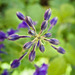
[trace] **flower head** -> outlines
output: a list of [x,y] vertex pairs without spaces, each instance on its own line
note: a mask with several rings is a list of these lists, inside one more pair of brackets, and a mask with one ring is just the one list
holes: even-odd
[[[57,47],[59,48],[52,46],[53,45],[59,45],[60,44],[59,40],[55,39],[56,38],[51,38],[52,34],[49,32],[52,28],[52,27],[56,25],[54,24],[56,24],[58,19],[56,18],[58,17],[55,17],[49,21],[49,19],[51,15],[51,9],[49,9],[51,8],[47,9],[44,15],[44,20],[41,25],[40,30],[41,31],[37,34],[35,26],[37,23],[35,21],[34,22],[30,16],[24,16],[22,13],[18,12],[17,15],[20,20],[22,20],[22,22],[23,23],[19,24],[18,29],[23,28],[28,28],[28,35],[22,35],[22,36],[15,34],[13,34],[7,37],[9,41],[10,40],[14,40],[13,41],[17,40],[21,38],[29,38],[34,39],[32,41],[28,42],[27,42],[23,45],[23,49],[29,51],[30,55],[29,53],[29,60],[32,62],[35,58],[36,49],[37,47],[35,46],[38,46],[40,51],[43,53],[45,50],[45,49],[44,45],[42,41],[46,41],[50,43],[53,48],[55,49],[60,53],[64,54],[65,52],[65,50],[61,47]],[[43,64],[41,68],[37,68],[36,73],[35,71],[34,75],[46,75],[47,71],[47,65]],[[11,67],[14,68],[15,68],[19,66],[20,64],[20,60],[22,57],[23,59],[24,55],[19,59],[16,59],[12,62]],[[47,23],[50,22],[49,24]],[[46,66],[46,70],[45,68]],[[48,39],[49,38],[51,39]]]

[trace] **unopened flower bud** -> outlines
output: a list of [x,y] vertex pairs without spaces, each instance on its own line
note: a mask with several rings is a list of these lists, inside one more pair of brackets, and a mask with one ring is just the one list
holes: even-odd
[[56,17],[54,17],[51,21],[50,19],[50,24],[54,26],[57,22],[58,18]]
[[24,44],[23,48],[25,49],[29,49],[31,47],[33,43],[32,42],[28,42]]
[[26,51],[19,59],[15,59],[11,64],[12,69],[13,68],[17,68],[20,64],[20,62],[27,53]]
[[34,29],[32,30],[35,30],[32,19],[28,16],[26,16],[25,20],[28,25]]
[[35,31],[31,30],[30,30],[27,32],[31,35],[35,35]]
[[56,45],[58,45],[60,42],[56,39],[53,38],[49,40],[50,43]]
[[56,17],[54,17],[51,21],[50,19],[50,24],[51,24],[50,28],[47,30],[50,31],[51,30],[53,26],[57,23],[58,18]]
[[57,51],[60,53],[64,54],[65,52],[65,50],[61,47],[59,47]]
[[29,56],[29,60],[32,61],[35,59],[35,50],[36,44],[35,42],[33,49],[30,53]]
[[35,50],[32,50],[29,55],[29,60],[32,61],[35,59]]
[[12,68],[16,68],[20,65],[20,61],[17,59],[16,59],[12,62],[11,67]]
[[43,36],[46,37],[51,37],[53,35],[51,33],[47,33]]
[[62,47],[58,47],[58,48],[51,45],[54,49],[56,49],[59,53],[64,54],[65,52],[65,51]]
[[16,14],[19,19],[21,20],[25,20],[25,18],[23,14],[19,12],[16,13]]
[[8,36],[8,40],[10,40],[14,41],[20,38],[20,36],[16,34],[11,34],[13,35]]
[[49,19],[51,15],[51,9],[49,9],[51,8],[47,9],[44,15],[44,19],[46,20],[50,20]]
[[37,46],[38,47],[39,47],[40,41],[38,39]]
[[41,43],[39,46],[40,51],[43,52],[45,51],[45,49],[43,45]]
[[44,20],[42,23],[41,28],[41,30],[45,30],[48,24],[48,21]]

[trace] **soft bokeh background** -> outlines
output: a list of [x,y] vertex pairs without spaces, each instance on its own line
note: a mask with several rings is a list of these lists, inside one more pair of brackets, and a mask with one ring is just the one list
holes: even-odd
[[[13,75],[33,75],[33,73],[35,70],[34,63],[38,65],[39,67],[42,63],[46,63],[49,64],[48,73],[48,75],[75,75],[75,11],[74,7],[75,3],[75,0],[0,0],[0,30],[7,32],[7,30],[11,28],[16,29],[17,29],[19,23],[21,23],[21,21],[17,18],[16,13],[18,11],[22,13],[26,16],[27,15],[31,17],[34,21],[38,21],[38,24],[34,27],[36,27],[38,33],[40,31],[40,27],[43,20],[44,15],[45,11],[47,8],[51,8],[52,10],[52,14],[50,19],[51,19],[56,16],[58,17],[58,22],[56,26],[49,32],[51,32],[53,36],[52,37],[59,39],[60,43],[61,42],[60,46],[62,46],[66,51],[66,53],[62,55],[63,54],[60,54],[52,48],[51,47],[49,43],[44,42],[45,48],[46,49],[44,53],[41,53],[38,48],[36,51],[36,56],[35,61],[31,63],[28,59],[28,55],[21,61],[21,65],[16,69],[15,68],[12,74]],[[4,69],[8,69],[8,71],[11,71],[10,67],[10,63],[15,59],[19,58],[25,52],[22,52],[22,45],[26,42],[32,40],[30,39],[22,39],[15,41],[16,42],[6,40],[3,42],[5,46],[5,49],[2,50],[8,53],[7,55],[1,54],[3,61],[0,61],[0,73],[2,73]],[[23,35],[23,34],[26,35],[27,33],[27,29],[23,29],[23,28],[16,34]]]

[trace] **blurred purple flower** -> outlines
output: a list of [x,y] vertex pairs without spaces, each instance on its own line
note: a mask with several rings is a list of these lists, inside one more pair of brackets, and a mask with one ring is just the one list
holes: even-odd
[[8,36],[16,33],[17,31],[18,33],[18,30],[10,29],[7,31]]
[[39,67],[36,65],[35,64],[36,70],[33,75],[46,75],[47,73],[48,65],[47,64],[43,64],[41,65],[43,66]]
[[[23,28],[29,28],[29,27],[25,21],[21,21],[23,22],[18,25],[18,29]],[[37,23],[37,21],[33,21],[33,25],[36,25]]]
[[18,29],[23,28],[29,28],[29,27],[25,21],[24,21],[18,25]]
[[4,44],[0,44],[0,50],[5,47]]
[[5,69],[3,73],[0,75],[9,75],[9,72]]
[[6,38],[6,34],[2,31],[0,31],[0,42],[4,41]]

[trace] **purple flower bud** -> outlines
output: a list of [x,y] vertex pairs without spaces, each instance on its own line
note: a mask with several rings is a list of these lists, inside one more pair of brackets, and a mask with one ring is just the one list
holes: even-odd
[[44,20],[42,23],[41,28],[41,30],[45,30],[48,24],[48,21]]
[[16,59],[12,62],[11,67],[12,68],[16,68],[20,65],[20,61],[17,59]]
[[40,51],[43,52],[45,51],[45,49],[43,45],[41,43],[39,46]]
[[61,47],[59,47],[57,51],[60,53],[64,54],[65,52],[65,50]]
[[3,73],[0,75],[9,75],[9,73],[6,68]]
[[54,26],[57,22],[58,18],[56,17],[54,17],[51,21],[50,19],[50,24]]
[[47,33],[43,36],[46,37],[51,37],[53,35],[51,33]]
[[47,64],[43,64],[41,65],[43,66],[39,67],[36,65],[35,64],[36,70],[33,75],[46,75],[47,73],[48,65]]
[[35,31],[31,30],[30,30],[27,32],[31,35],[35,35]]
[[29,60],[32,62],[35,58],[35,49],[36,45],[35,43],[33,49],[30,53],[29,56]]
[[19,19],[21,20],[25,20],[25,18],[23,14],[19,12],[16,13],[16,14]]
[[6,34],[2,31],[0,31],[0,42],[4,41],[6,38]]
[[11,64],[11,68],[17,68],[20,64],[20,62],[22,59],[27,53],[27,52],[23,54],[19,59],[15,59]]
[[65,52],[65,51],[62,47],[58,47],[58,48],[51,45],[54,49],[56,49],[59,53],[64,54]]
[[53,26],[57,23],[58,18],[56,17],[54,17],[50,22],[51,25],[49,29],[47,30],[50,31],[51,30]]
[[25,20],[28,25],[34,29],[32,30],[35,30],[32,19],[28,16],[26,16]]
[[33,43],[32,42],[28,42],[24,44],[23,48],[25,49],[29,49],[31,47]]
[[56,39],[53,38],[49,40],[50,43],[56,45],[58,45],[60,42]]
[[46,20],[50,20],[49,19],[51,15],[51,9],[49,9],[51,8],[47,9],[44,15],[44,19]]
[[38,41],[37,46],[38,47],[39,47],[40,41]]
[[10,29],[7,31],[8,36],[16,33],[17,31],[18,33],[18,30]]
[[19,35],[13,34],[9,36],[8,35],[8,40],[10,40],[14,41],[19,39],[21,37]]
[[35,58],[35,49],[34,51],[33,49],[29,55],[29,60],[32,62]]

